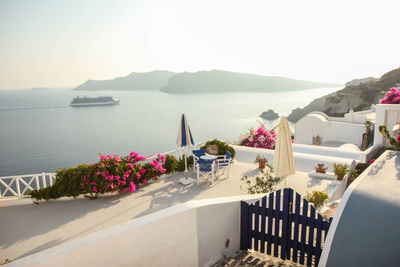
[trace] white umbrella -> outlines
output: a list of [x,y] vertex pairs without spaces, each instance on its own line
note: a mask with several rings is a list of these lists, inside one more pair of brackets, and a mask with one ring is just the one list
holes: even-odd
[[290,131],[288,121],[286,117],[281,117],[280,121],[277,128],[277,139],[275,147],[274,158],[273,160],[274,172],[277,177],[284,177],[284,185],[286,188],[286,176],[296,173],[293,155],[293,152]]
[[189,184],[195,181],[193,178],[188,177],[187,162],[186,147],[190,146],[189,147],[194,145],[193,137],[192,136],[189,125],[188,125],[186,117],[183,113],[181,119],[180,123],[178,137],[177,141],[177,145],[181,147],[185,147],[184,151],[185,153],[185,177],[181,178],[179,181],[183,184]]

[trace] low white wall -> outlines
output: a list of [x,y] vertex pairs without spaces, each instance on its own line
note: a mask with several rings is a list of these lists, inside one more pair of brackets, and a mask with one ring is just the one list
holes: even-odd
[[[70,241],[38,253],[11,262],[8,266],[88,266],[206,266],[216,261],[223,255],[231,255],[239,250],[240,234],[240,199],[259,199],[262,195],[246,195],[233,197],[192,201],[177,205],[172,207],[95,233],[76,240]],[[229,247],[224,246],[229,238]]]
[[[309,172],[313,170],[317,165],[319,163],[325,164],[330,170],[333,170],[333,163],[338,163],[350,165],[353,160],[357,162],[361,161],[360,159],[364,154],[364,152],[360,152],[356,153],[352,151],[345,151],[335,148],[293,144],[295,167],[297,171]],[[272,165],[274,153],[274,150],[256,148],[240,146],[234,146],[237,153],[235,160],[246,163],[253,163],[257,155],[267,158],[270,164]]]
[[333,121],[328,119],[320,114],[313,113],[307,115],[298,121],[295,126],[295,142],[301,144],[312,144],[313,138],[318,135],[322,138],[322,143],[332,141],[340,141],[340,142],[356,144],[359,147],[362,143],[362,136],[365,131],[364,124],[344,122],[342,121]]

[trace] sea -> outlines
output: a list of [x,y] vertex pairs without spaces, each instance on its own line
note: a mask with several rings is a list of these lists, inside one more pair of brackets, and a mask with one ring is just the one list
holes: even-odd
[[[179,123],[182,113],[186,115],[195,143],[216,139],[236,143],[242,134],[263,122],[269,129],[277,125],[278,120],[268,121],[258,117],[262,112],[272,109],[281,116],[287,116],[294,108],[303,107],[314,99],[341,89],[337,87],[285,92],[261,93],[254,92],[199,94],[169,94],[158,91],[76,91],[68,89],[20,90],[0,90],[0,177],[5,176],[53,172],[60,168],[68,168],[83,163],[93,163],[99,160],[99,155],[110,154],[126,155],[133,151],[148,156],[176,149],[176,145]],[[120,105],[108,106],[72,107],[68,105],[75,96],[112,96],[120,100]]]

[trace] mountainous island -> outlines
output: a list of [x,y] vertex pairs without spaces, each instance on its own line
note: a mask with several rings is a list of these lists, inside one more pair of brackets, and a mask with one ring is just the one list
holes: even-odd
[[169,79],[177,73],[168,71],[158,70],[144,73],[136,73],[134,72],[128,75],[129,76],[115,78],[111,80],[89,80],[81,85],[77,86],[74,90],[85,90],[89,91],[102,90],[138,90],[145,91],[154,90],[158,90],[167,84]]
[[192,73],[186,72],[173,75],[170,79],[168,83],[161,91],[168,93],[197,93],[248,92],[266,92],[289,91],[328,87],[332,87],[341,86],[337,84],[313,82],[282,77],[265,76],[250,74],[232,72],[219,70],[212,70],[210,71],[201,71]]
[[351,109],[355,111],[368,110],[372,104],[376,104],[379,100],[383,98],[386,92],[392,87],[400,86],[400,68],[388,72],[378,79],[370,77],[369,78],[354,80],[346,84],[347,86],[343,89],[338,91],[314,100],[309,104],[303,108],[297,108],[293,110],[288,117],[289,121],[296,122],[310,112],[315,111],[320,111],[325,113],[329,116],[342,116]]
[[341,86],[341,84],[313,82],[282,77],[265,76],[217,70],[205,71],[176,73],[168,71],[158,71],[143,73],[132,73],[125,77],[121,77],[110,80],[89,80],[83,84],[75,88],[75,90],[160,90],[166,93],[184,94],[191,93],[217,93],[240,92],[265,92],[288,91],[327,87],[334,87]]

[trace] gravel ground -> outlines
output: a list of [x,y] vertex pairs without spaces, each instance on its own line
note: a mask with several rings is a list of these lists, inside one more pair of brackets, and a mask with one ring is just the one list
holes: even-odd
[[222,267],[229,266],[242,267],[246,266],[269,267],[273,267],[277,266],[284,267],[301,267],[306,266],[286,260],[284,260],[277,258],[264,254],[253,252],[240,251],[236,256],[232,257],[223,257],[216,262],[210,267]]

